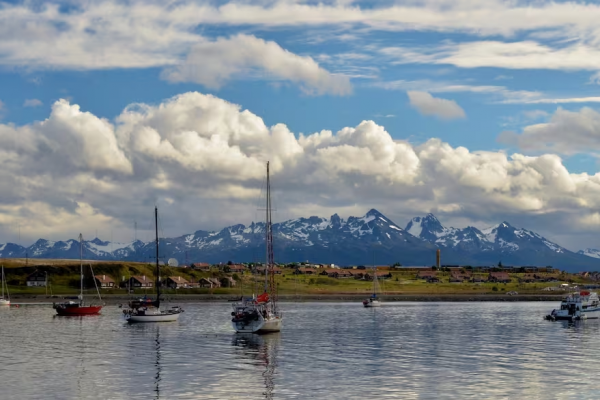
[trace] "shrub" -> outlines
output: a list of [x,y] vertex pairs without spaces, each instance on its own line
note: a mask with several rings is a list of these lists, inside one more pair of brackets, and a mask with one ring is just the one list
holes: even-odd
[[498,291],[498,287],[494,286],[493,288],[492,286],[492,291]]

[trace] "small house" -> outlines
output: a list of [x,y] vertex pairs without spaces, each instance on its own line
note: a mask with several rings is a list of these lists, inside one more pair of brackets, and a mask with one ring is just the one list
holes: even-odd
[[354,279],[364,279],[364,276],[366,272],[367,271],[363,270],[353,269],[348,271]]
[[220,283],[221,287],[235,287],[236,283],[235,279],[229,276],[228,276],[220,279]]
[[316,274],[316,270],[312,268],[308,267],[299,267],[301,268],[297,268],[294,272],[294,274],[311,275],[312,275]]
[[112,288],[116,287],[116,283],[115,282],[110,276],[104,275],[95,275],[94,278],[95,278],[97,287],[104,289]]
[[132,288],[150,288],[154,287],[154,283],[153,278],[144,275],[142,276],[134,276],[130,277],[129,282],[129,286]]
[[230,273],[243,273],[246,269],[247,268],[243,265],[238,264],[234,264],[232,265],[228,265]]
[[338,278],[340,270],[334,269],[325,269],[319,273],[319,275],[324,276],[326,276],[332,278]]
[[471,278],[471,282],[476,283],[483,283],[487,282],[487,281],[484,276],[479,275],[475,275]]
[[187,288],[189,287],[189,283],[186,279],[181,277],[182,276],[168,276],[164,284],[169,288],[174,289]]
[[194,263],[192,264],[192,268],[196,270],[206,272],[210,271],[211,267],[211,265],[207,263],[203,263],[199,262],[198,263]]
[[366,280],[373,280],[373,276],[376,274],[378,279],[388,279],[392,276],[390,272],[386,271],[367,271],[364,276],[365,281]]
[[[273,268],[272,266],[273,272],[273,273],[277,275],[282,273],[282,269],[276,266],[274,266]],[[265,272],[265,268],[263,267],[261,267],[256,269],[257,273],[262,274],[266,273]]]
[[504,272],[490,272],[488,276],[488,280],[489,282],[500,283],[507,283],[511,282],[511,278],[509,277],[508,273]]
[[436,271],[428,270],[422,270],[417,272],[416,279],[422,279],[429,280],[430,278],[437,277],[437,273]]
[[221,284],[218,279],[214,278],[201,278],[198,283],[199,287],[204,288],[212,288],[210,289],[222,287],[221,286]]
[[36,270],[31,274],[27,276],[26,281],[26,285],[29,287],[45,287],[47,284],[47,273],[42,271]]

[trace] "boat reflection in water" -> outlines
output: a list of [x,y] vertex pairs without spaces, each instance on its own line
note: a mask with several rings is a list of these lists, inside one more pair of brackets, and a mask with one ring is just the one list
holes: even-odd
[[158,325],[156,328],[156,337],[155,341],[156,355],[155,368],[156,366],[155,385],[155,390],[154,388],[155,395],[155,399],[160,399],[160,392],[161,370],[162,370],[160,362],[161,356],[160,333],[160,328]]
[[277,354],[279,346],[280,337],[280,333],[272,333],[263,335],[249,334],[235,334],[232,340],[232,345],[239,348],[244,358],[251,360],[253,365],[260,371],[264,380],[265,391],[263,393],[265,399],[273,399],[274,383],[274,378],[276,373],[277,361]]

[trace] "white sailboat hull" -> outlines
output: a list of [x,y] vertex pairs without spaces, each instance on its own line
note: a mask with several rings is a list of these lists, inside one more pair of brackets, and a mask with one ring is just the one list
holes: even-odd
[[376,307],[380,307],[381,305],[381,304],[378,300],[374,300],[374,301],[363,303],[366,308]]
[[232,326],[234,330],[238,333],[262,333],[277,332],[281,331],[282,323],[282,317],[275,317],[265,320],[262,316],[257,319],[258,320],[245,322],[241,321],[232,321]]
[[0,297],[0,306],[9,306],[10,304],[10,300],[5,299],[1,299]]
[[148,313],[144,315],[125,315],[126,320],[130,323],[136,323],[159,322],[168,322],[177,321],[179,317],[180,313]]

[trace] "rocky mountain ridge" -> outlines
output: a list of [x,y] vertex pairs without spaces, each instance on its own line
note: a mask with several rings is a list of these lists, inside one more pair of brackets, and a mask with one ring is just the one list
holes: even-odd
[[[367,264],[388,264],[399,262],[403,265],[431,265],[435,263],[435,249],[442,249],[442,264],[481,265],[496,265],[499,261],[506,265],[548,265],[571,270],[600,270],[600,252],[574,253],[532,231],[514,227],[506,221],[484,230],[473,227],[460,228],[444,227],[433,214],[412,218],[404,229],[373,208],[363,216],[344,219],[335,213],[329,219],[320,217],[298,218],[273,224],[276,260],[280,262],[304,261],[345,265]],[[212,232],[200,230],[190,234],[160,240],[160,253],[167,258],[176,258],[180,263],[203,262],[228,262],[261,261],[264,257],[264,222],[253,223],[248,226],[237,224]],[[154,257],[155,242],[146,243],[139,240],[128,243],[112,243],[95,238],[84,242],[84,257],[89,259],[112,260],[149,261]],[[0,258],[28,257],[33,258],[57,258],[74,259],[79,258],[79,243],[73,239],[56,242],[40,239],[27,248],[10,242],[0,246]]]

